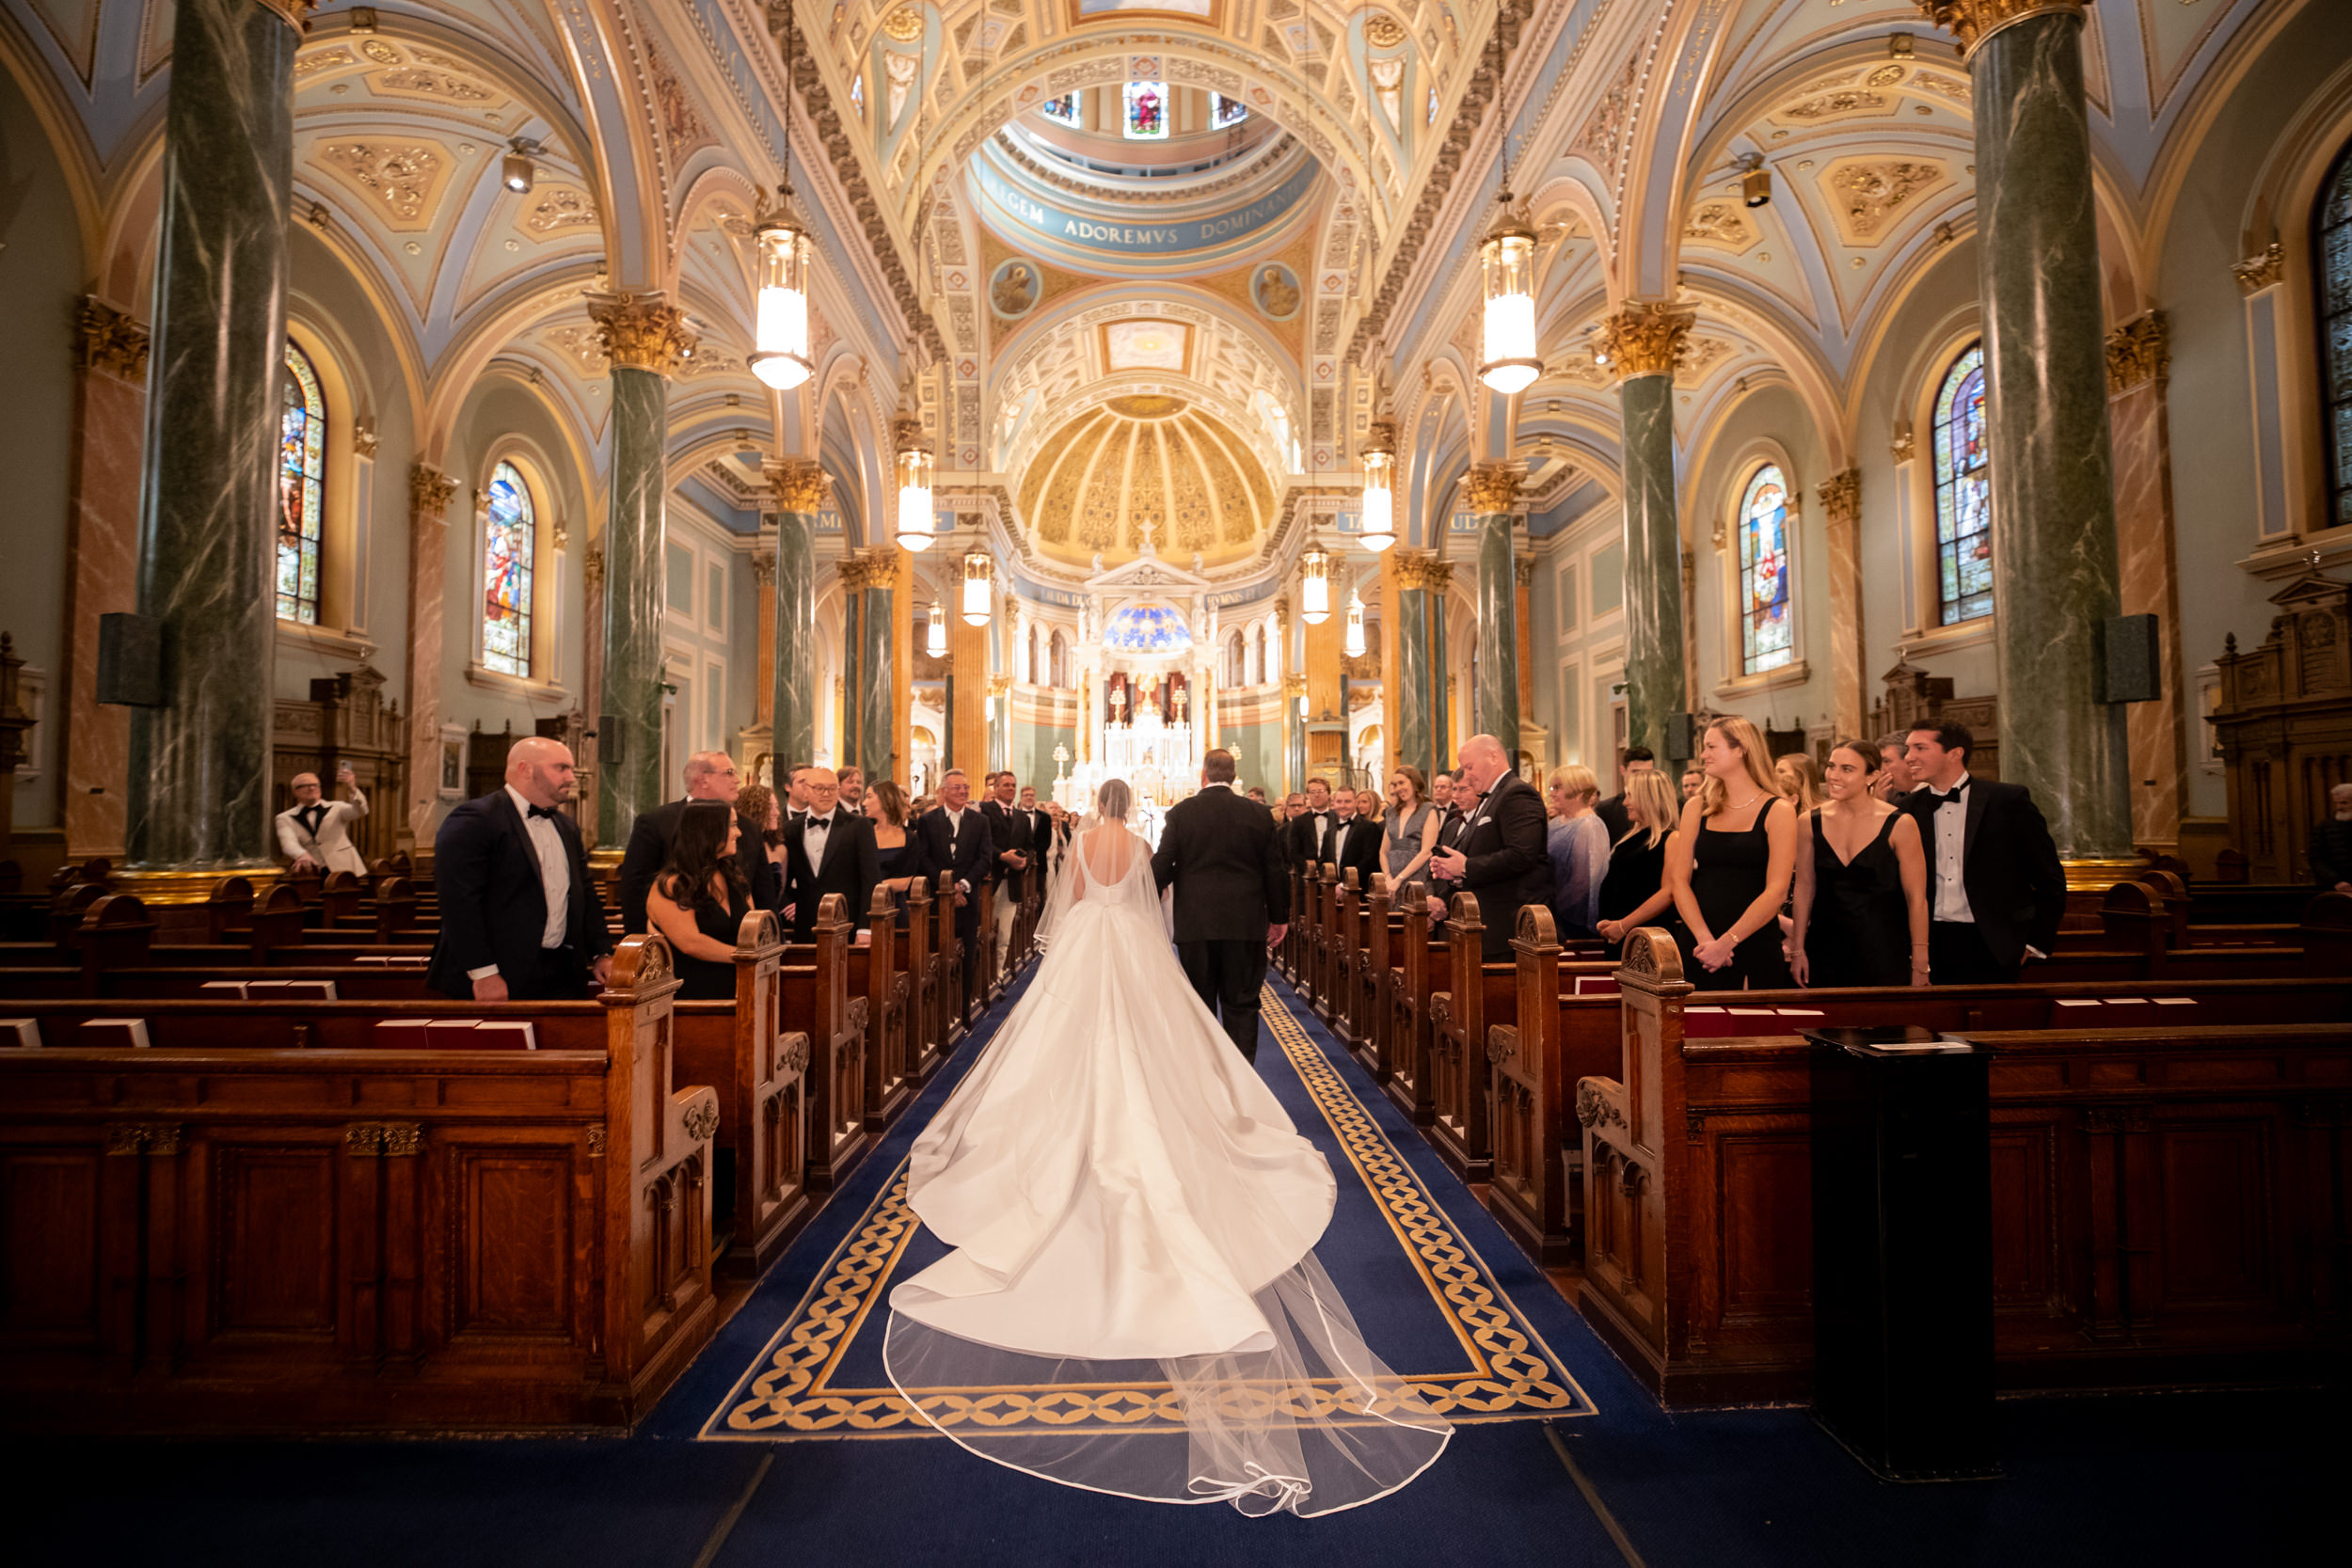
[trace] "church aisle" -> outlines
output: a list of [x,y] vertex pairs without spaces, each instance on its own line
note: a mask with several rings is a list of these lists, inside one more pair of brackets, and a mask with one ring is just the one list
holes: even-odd
[[[1417,1378],[1447,1368],[1423,1330],[1438,1322],[1429,1276],[1410,1268],[1375,1191],[1404,1192],[1444,1229],[1447,1280],[1478,1280],[1489,1320],[1514,1323],[1571,1394],[1570,1413],[1453,1410],[1462,1425],[1446,1455],[1417,1484],[1375,1505],[1319,1521],[1248,1520],[1223,1507],[1168,1509],[1010,1477],[934,1435],[882,1435],[850,1401],[836,1430],[777,1442],[771,1432],[729,1433],[722,1415],[846,1256],[879,1284],[890,1261],[858,1243],[897,1181],[908,1146],[1019,998],[1019,988],[803,1236],[643,1431],[628,1438],[368,1442],[13,1442],[0,1452],[22,1495],[50,1501],[36,1518],[12,1520],[12,1560],[33,1564],[167,1559],[178,1563],[293,1564],[718,1568],[825,1560],[884,1564],[1188,1565],[1239,1556],[1265,1564],[1328,1562],[1604,1565],[2055,1563],[2288,1559],[2299,1541],[2330,1443],[2317,1442],[2322,1396],[2288,1393],[2006,1402],[2003,1482],[1896,1489],[1876,1484],[1796,1409],[1662,1415],[1278,980],[1259,1060],[1300,1126],[1333,1156],[1344,1197],[1325,1252],[1374,1343]],[[1572,1460],[1634,1555],[1616,1544],[1563,1462]],[[854,1382],[859,1340],[881,1327],[878,1310],[837,1358]],[[1351,1179],[1352,1154],[1379,1170],[1378,1183]]]

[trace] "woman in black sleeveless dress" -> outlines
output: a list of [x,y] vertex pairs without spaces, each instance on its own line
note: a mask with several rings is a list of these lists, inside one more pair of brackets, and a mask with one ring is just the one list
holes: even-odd
[[740,925],[750,904],[750,893],[735,857],[739,831],[735,807],[723,801],[691,800],[684,805],[664,868],[647,895],[648,923],[671,944],[675,971],[683,982],[677,1000],[732,1000],[736,990],[735,956]]
[[1794,814],[1779,794],[1759,731],[1744,718],[1726,717],[1708,724],[1699,756],[1706,781],[1698,796],[1685,805],[1681,829],[1669,840],[1668,875],[1684,927],[1679,934],[1685,978],[1700,990],[1788,988],[1793,983],[1784,951],[1778,914],[1788,895],[1798,840]]
[[881,885],[890,891],[897,908],[898,929],[906,929],[908,900],[914,883],[935,876],[920,835],[911,830],[905,795],[893,780],[877,779],[866,790],[862,809],[874,824]]
[[1869,784],[1881,762],[1875,749],[1850,740],[1836,746],[1823,773],[1824,803],[1805,816],[1807,831],[1796,865],[1790,956],[1797,983],[1812,987],[1926,986],[1929,982],[1929,911],[1924,850],[1916,819],[1872,796]]

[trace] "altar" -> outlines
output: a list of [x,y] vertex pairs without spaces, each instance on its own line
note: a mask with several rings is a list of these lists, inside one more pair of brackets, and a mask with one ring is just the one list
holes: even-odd
[[1198,791],[1202,756],[1216,743],[1200,708],[1210,686],[1203,652],[1214,645],[1216,619],[1206,604],[1208,582],[1196,569],[1189,572],[1159,558],[1147,527],[1136,561],[1091,577],[1081,607],[1079,761],[1067,779],[1057,779],[1056,797],[1067,809],[1087,810],[1102,782],[1121,778],[1131,786],[1139,832],[1148,820],[1154,837],[1161,811]]

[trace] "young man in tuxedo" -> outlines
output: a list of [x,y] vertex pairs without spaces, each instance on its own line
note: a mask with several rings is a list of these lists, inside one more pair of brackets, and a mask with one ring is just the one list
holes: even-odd
[[837,769],[838,798],[840,807],[854,815],[864,816],[863,801],[865,780],[862,768],[853,766]]
[[[1466,816],[1452,847],[1432,853],[1432,869],[1456,892],[1467,892],[1477,897],[1482,927],[1482,954],[1486,962],[1509,958],[1519,909],[1528,904],[1547,904],[1552,888],[1547,841],[1547,816],[1542,794],[1510,770],[1506,754],[1496,737],[1479,734],[1463,745],[1455,798],[1458,806],[1463,784],[1483,798]],[[1432,917],[1444,914],[1443,903],[1432,896]]]
[[1617,794],[1598,801],[1594,809],[1607,830],[1608,843],[1613,847],[1630,829],[1630,818],[1625,801],[1625,785],[1634,775],[1656,770],[1655,752],[1645,745],[1632,745],[1626,749],[1621,759],[1620,773],[1621,786]]
[[973,949],[979,913],[976,892],[987,879],[995,853],[990,826],[979,811],[972,806],[968,778],[960,768],[943,774],[938,792],[939,803],[916,823],[930,867],[953,873],[958,900],[955,919],[958,938],[968,955]]
[[580,999],[610,980],[612,944],[579,830],[561,807],[574,800],[577,784],[573,757],[559,741],[532,736],[516,741],[508,753],[505,784],[498,792],[458,804],[438,828],[435,847],[434,879],[440,908],[439,931],[426,974],[429,989],[441,995],[482,1003]]
[[1053,814],[1038,803],[1034,786],[1022,786],[1018,793],[1017,810],[1029,821],[1032,842],[1032,868],[1043,874],[1055,857]]
[[2065,874],[2043,816],[2022,785],[1973,779],[1965,767],[1974,737],[1958,723],[1921,723],[1907,734],[1907,760],[1912,776],[1922,784],[1898,803],[1917,819],[1930,876],[1930,966],[1933,984],[2014,983],[2026,958],[2046,958],[2055,943],[2066,898]]
[[1034,856],[1035,839],[1030,816],[1016,806],[1017,778],[1009,769],[991,775],[993,798],[983,801],[982,810],[987,819],[999,872],[991,915],[995,924],[997,959],[1000,969],[1010,964],[1012,937],[1020,905],[1025,894],[1025,874]]
[[806,816],[787,824],[783,831],[786,858],[784,906],[789,910],[794,942],[809,941],[821,899],[829,894],[840,894],[853,926],[863,928],[867,925],[872,891],[880,879],[879,853],[870,819],[837,803],[837,775],[828,768],[809,767],[801,773],[811,806]]
[[1330,787],[1326,780],[1319,776],[1309,779],[1305,787],[1306,810],[1288,824],[1288,858],[1295,863],[1320,863],[1328,860],[1327,844],[1337,816],[1331,807]]
[[[649,892],[665,864],[687,800],[705,800],[732,804],[739,795],[740,782],[733,759],[722,751],[693,752],[683,769],[685,796],[637,815],[616,879],[625,933],[639,934],[648,929],[646,904]],[[763,848],[763,827],[739,816],[739,846],[736,858],[756,908],[778,909],[784,889],[771,872]]]
[[1338,866],[1342,882],[1350,867],[1357,871],[1359,890],[1369,891],[1373,874],[1380,868],[1381,830],[1377,798],[1370,793],[1343,788],[1333,794],[1334,824],[1325,857]]
[[1203,758],[1200,791],[1170,808],[1152,863],[1156,885],[1163,890],[1175,886],[1174,939],[1184,970],[1205,1006],[1216,1015],[1244,1058],[1254,1064],[1261,994],[1270,948],[1284,939],[1290,915],[1289,884],[1276,825],[1266,812],[1232,790],[1237,768],[1232,752],[1213,748]]
[[350,838],[350,827],[368,814],[367,797],[358,788],[353,768],[346,761],[338,768],[337,782],[345,799],[330,802],[323,800],[318,775],[307,772],[295,775],[289,785],[296,804],[276,817],[277,837],[293,871],[314,869],[366,875],[366,861]]

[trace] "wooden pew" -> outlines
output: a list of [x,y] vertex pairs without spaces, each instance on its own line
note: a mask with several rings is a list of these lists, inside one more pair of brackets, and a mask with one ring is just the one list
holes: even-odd
[[1359,965],[1361,1027],[1352,1052],[1377,1085],[1385,1086],[1391,1075],[1391,971],[1395,956],[1400,950],[1404,927],[1386,872],[1375,872],[1365,905],[1365,951]]
[[1409,886],[1404,905],[1403,932],[1389,978],[1388,1077],[1384,1087],[1391,1101],[1418,1127],[1430,1127],[1435,1116],[1430,1066],[1430,1001],[1434,982],[1444,975],[1445,947],[1430,942],[1427,884],[1417,881]]
[[1563,1098],[1559,1030],[1535,1027],[1522,1031],[1516,1020],[1556,1019],[1560,993],[1560,947],[1550,911],[1538,904],[1520,909],[1514,939],[1515,1021],[1489,1024],[1487,1035],[1487,1129],[1492,1148],[1486,1207],[1527,1252],[1545,1267],[1563,1265],[1574,1259],[1562,1150],[1569,1117]]
[[841,895],[825,895],[812,930],[813,943],[787,947],[781,974],[785,1017],[796,1022],[805,1020],[811,1046],[806,1095],[808,1130],[807,1180],[812,1191],[831,1192],[867,1150],[870,1141],[866,1119],[867,999],[850,991],[848,953],[854,933]]
[[935,1012],[930,1039],[938,1054],[945,1056],[962,1037],[966,1029],[966,955],[956,926],[957,897],[952,872],[941,872],[931,902],[931,947],[939,981],[935,989]]
[[[2344,1261],[2352,1245],[2343,1200],[2351,1188],[2352,1022],[2332,1022],[1970,1032],[1994,1051],[1992,1150],[1996,1376],[2002,1388],[2113,1387],[2312,1375],[2339,1363],[2348,1338],[2342,1311]],[[1588,1322],[1669,1406],[1803,1398],[1810,1376],[1811,1216],[1807,1047],[1794,1037],[1677,1038],[1676,1006],[1688,998],[1677,952],[1664,932],[1646,928],[1627,943],[1621,1068],[1580,1084],[1577,1106],[1591,1202],[1581,1307]]]
[[848,952],[850,990],[866,999],[867,1026],[866,1053],[865,1121],[867,1132],[878,1133],[886,1128],[912,1100],[915,1086],[911,1050],[912,976],[900,965],[908,936],[897,930],[895,901],[886,890],[876,888],[869,909],[867,945],[851,945]]
[[1309,956],[1309,998],[1312,1013],[1327,1024],[1332,1021],[1341,939],[1336,911],[1339,869],[1334,863],[1319,863],[1314,868],[1309,893],[1314,913],[1313,945]]
[[1518,985],[1515,963],[1487,963],[1482,956],[1483,916],[1476,896],[1456,892],[1451,903],[1444,944],[1444,978],[1434,983],[1429,1001],[1428,1054],[1432,1116],[1426,1136],[1465,1181],[1486,1181],[1492,1173],[1487,1062],[1489,1022],[1514,1022]]
[[224,1049],[191,1038],[143,1049],[0,1050],[0,1187],[40,1202],[40,1224],[0,1227],[8,1291],[0,1294],[0,1377],[8,1424],[25,1431],[625,1427],[645,1413],[710,1336],[718,1315],[708,1265],[710,1137],[720,1116],[712,1089],[674,1084],[670,953],[657,937],[624,943],[587,1049],[449,1052],[333,1047]]
[[1335,952],[1335,991],[1328,1025],[1337,1043],[1353,1053],[1359,1039],[1368,1032],[1364,1010],[1359,1005],[1370,950],[1364,927],[1367,888],[1359,886],[1359,872],[1351,867],[1343,872],[1334,886]]
[[714,1208],[720,1266],[731,1275],[755,1278],[772,1263],[813,1211],[808,1183],[808,1069],[813,1051],[807,1030],[788,1027],[782,962],[787,950],[778,916],[755,910],[741,922],[736,954],[736,995],[732,1001],[678,1003],[674,1041],[677,1075],[714,1086],[720,1116],[714,1133]]
[[1293,863],[1285,869],[1290,887],[1292,918],[1284,941],[1279,947],[1279,963],[1282,972],[1295,987],[1304,990],[1307,986],[1305,956],[1311,944],[1314,917],[1311,897],[1308,867],[1303,863]]
[[903,965],[910,977],[909,1063],[911,1077],[917,1085],[928,1081],[942,1060],[947,1037],[944,1021],[947,962],[938,943],[933,890],[929,883],[914,882],[909,889]]

